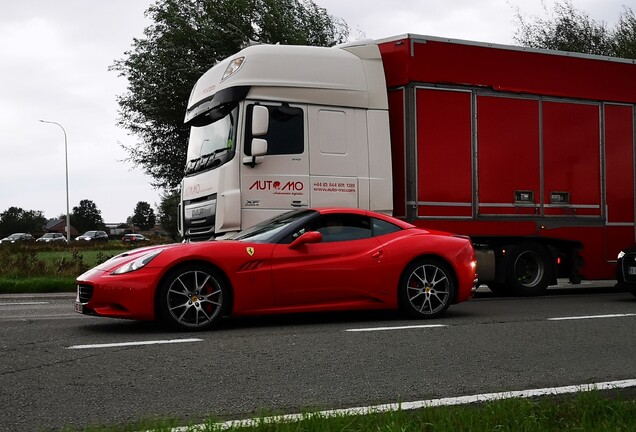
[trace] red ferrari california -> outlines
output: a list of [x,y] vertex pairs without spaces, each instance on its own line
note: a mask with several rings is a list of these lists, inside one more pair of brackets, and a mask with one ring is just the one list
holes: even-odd
[[78,277],[75,310],[82,314],[143,320],[161,320],[181,330],[202,330],[212,328],[225,316],[369,309],[399,309],[414,319],[440,317],[450,305],[471,298],[476,277],[475,253],[469,239],[447,233],[427,231],[395,218],[365,210],[330,208],[295,210],[268,220],[241,232],[228,239],[145,247],[120,254]]

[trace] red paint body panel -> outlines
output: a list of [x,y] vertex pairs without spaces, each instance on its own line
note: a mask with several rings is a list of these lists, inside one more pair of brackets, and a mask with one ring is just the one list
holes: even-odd
[[601,216],[601,165],[600,158],[601,152],[600,143],[599,106],[595,104],[552,102],[544,102],[543,107],[543,159],[545,204],[550,205],[550,193],[560,191],[566,191],[570,193],[572,207],[549,207],[544,210],[546,215],[567,216],[586,215]]
[[[406,169],[405,128],[406,126],[404,118],[404,91],[401,89],[389,92],[388,96],[389,108],[391,115],[389,119],[393,146],[391,148],[392,167],[393,179],[403,186],[406,181]],[[393,195],[393,215],[397,217],[406,217],[406,192],[404,187],[400,188],[394,188]]]
[[[418,120],[417,136],[418,180],[418,201],[424,203],[420,212],[420,216],[433,215],[442,207],[442,215],[453,216],[471,216],[470,204],[472,199],[471,164],[471,120],[470,93],[417,89],[416,94],[416,105]],[[453,155],[452,159],[453,187],[449,188],[446,180],[449,174],[449,155]],[[444,146],[430,145],[431,142],[443,142]],[[450,123],[453,127],[449,128]]]
[[392,154],[407,161],[409,153],[416,163],[393,162],[395,174],[393,181],[396,213],[419,226],[464,234],[501,243],[534,239],[558,249],[568,240],[571,248],[578,248],[574,242],[582,243],[583,267],[577,270],[587,279],[614,279],[617,253],[635,243],[635,182],[636,62],[570,54],[414,36],[385,40],[380,45],[389,96]]
[[479,156],[478,161],[479,215],[528,215],[532,216],[536,214],[536,206],[500,207],[502,203],[513,203],[516,190],[532,191],[538,198],[540,191],[539,111],[539,103],[534,99],[516,99],[488,96],[482,96],[477,99],[479,114],[478,123],[479,139],[478,148]]
[[551,96],[632,103],[636,100],[636,83],[633,77],[636,64],[625,62],[609,62],[604,59],[560,54],[556,52],[525,50],[518,48],[493,45],[453,42],[430,38],[405,38],[382,43],[380,49],[383,57],[388,88],[404,86],[414,82],[461,85],[488,88],[503,92]]

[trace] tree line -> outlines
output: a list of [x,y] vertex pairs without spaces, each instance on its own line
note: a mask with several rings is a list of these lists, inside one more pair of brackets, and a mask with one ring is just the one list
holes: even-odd
[[[19,232],[38,234],[46,232],[46,227],[48,220],[40,210],[25,210],[19,207],[10,207],[4,211],[0,213],[0,238]],[[157,221],[168,224],[170,229],[164,230],[171,235],[176,234],[176,208],[174,208],[174,215],[165,215],[166,208],[164,203],[159,207],[159,213],[158,217],[149,203],[139,200],[134,209],[132,215],[128,217],[126,222],[130,225],[144,231],[154,228]],[[84,199],[75,206],[70,214],[70,225],[80,233],[90,230],[105,230],[106,226],[102,217],[101,212],[92,200]],[[54,219],[66,221],[66,215],[64,214]],[[172,207],[167,210],[173,212]]]

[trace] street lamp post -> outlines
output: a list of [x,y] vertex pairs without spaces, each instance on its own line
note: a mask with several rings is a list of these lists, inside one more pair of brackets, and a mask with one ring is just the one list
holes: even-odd
[[62,130],[64,135],[65,164],[66,182],[66,224],[67,242],[71,243],[70,242],[70,222],[69,199],[69,194],[68,171],[68,162],[67,139],[67,135],[65,130],[63,126],[56,122],[43,120],[39,120],[40,122],[52,124],[59,126]]

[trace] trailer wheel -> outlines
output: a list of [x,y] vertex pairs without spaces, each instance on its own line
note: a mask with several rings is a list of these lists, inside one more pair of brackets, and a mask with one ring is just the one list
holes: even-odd
[[550,263],[550,255],[546,248],[536,243],[523,243],[512,248],[507,258],[506,269],[506,285],[514,294],[522,296],[534,296],[544,294],[552,277],[553,269]]

